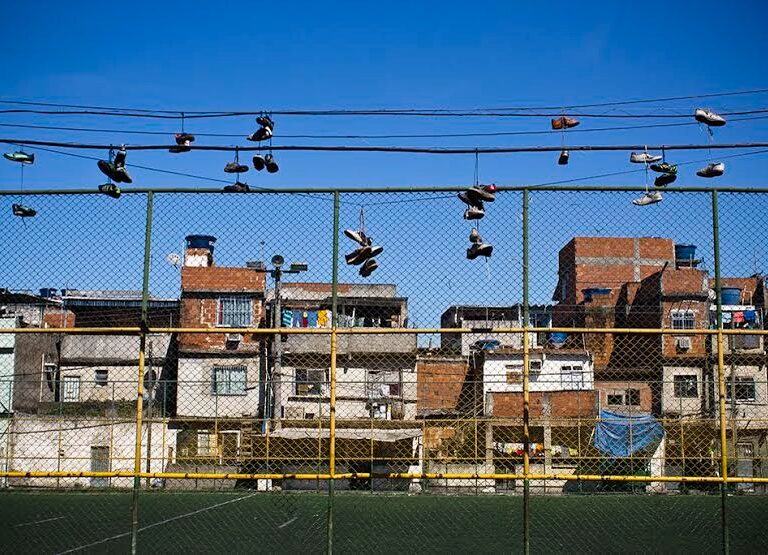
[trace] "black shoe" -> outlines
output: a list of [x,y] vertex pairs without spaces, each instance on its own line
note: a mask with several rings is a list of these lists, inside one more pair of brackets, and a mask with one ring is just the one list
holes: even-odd
[[364,246],[344,256],[347,264],[352,265],[357,265],[361,264],[366,260],[372,257],[373,249],[369,246]]
[[125,166],[125,162],[127,153],[124,147],[120,148],[115,155],[113,162],[115,168],[121,168]]
[[660,173],[677,174],[677,165],[669,164],[665,162],[658,164],[654,163],[649,166],[652,171]]
[[248,166],[241,164],[237,162],[228,162],[224,168],[224,172],[229,173],[243,173],[249,170]]
[[274,160],[273,154],[268,154],[264,157],[266,168],[269,173],[276,173],[279,169],[278,164]]
[[23,217],[21,218],[29,217],[33,217],[37,214],[36,210],[35,210],[30,207],[19,204],[12,204],[12,211],[14,216]]
[[567,165],[569,161],[569,152],[567,149],[563,149],[560,154],[558,160],[558,165]]
[[274,129],[274,123],[269,116],[261,116],[256,118],[256,122],[261,126],[269,129],[272,130]]
[[262,171],[266,166],[266,162],[264,157],[258,154],[253,156],[253,165],[255,170],[258,171]]
[[483,210],[484,206],[482,201],[476,197],[472,197],[466,192],[459,192],[457,195],[460,200],[470,207],[473,207],[478,209]]
[[366,260],[360,269],[359,273],[363,277],[369,277],[373,272],[375,270],[379,267],[377,261],[373,258],[369,258],[371,259]]
[[195,136],[191,134],[187,133],[179,133],[175,135],[175,140],[177,145],[184,146],[189,146],[189,144],[195,141]]
[[669,184],[675,181],[677,177],[677,175],[673,173],[665,173],[658,176],[654,181],[654,185],[657,187],[665,187]]
[[237,181],[234,184],[225,186],[223,190],[227,192],[231,192],[242,193],[251,191],[248,184]]
[[111,197],[116,199],[121,196],[121,192],[120,188],[116,185],[112,183],[104,183],[106,184],[99,185],[98,188],[99,191]]
[[132,179],[124,166],[115,168],[114,176],[113,180],[119,183],[133,183]]
[[473,243],[471,247],[467,249],[466,257],[470,260],[474,260],[479,256],[491,257],[493,250],[493,246],[489,244],[483,243]]
[[108,177],[113,181],[120,182],[121,180],[118,176],[114,164],[104,160],[99,160],[97,163],[98,168]]
[[262,127],[247,137],[247,140],[255,142],[259,142],[270,139],[273,134],[271,129],[266,127]]

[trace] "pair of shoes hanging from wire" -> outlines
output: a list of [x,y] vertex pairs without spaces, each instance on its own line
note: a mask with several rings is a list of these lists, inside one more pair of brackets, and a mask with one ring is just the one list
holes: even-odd
[[464,213],[464,219],[469,220],[477,220],[482,219],[485,215],[485,211],[484,202],[494,202],[495,198],[496,186],[492,184],[490,185],[481,185],[477,184],[457,194],[458,198],[468,206]]
[[256,118],[256,121],[260,128],[248,136],[247,140],[255,142],[259,142],[271,139],[273,135],[274,123],[272,119],[267,115],[264,115]]
[[490,243],[485,243],[479,233],[478,228],[473,228],[470,233],[469,238],[471,245],[467,250],[466,256],[468,260],[473,260],[480,256],[491,257],[493,251],[493,247]]
[[[705,125],[708,137],[708,141],[712,144],[714,135],[712,128],[726,125],[726,119],[713,111],[701,108],[697,108],[694,113],[694,117],[696,121]],[[709,152],[710,161],[707,165],[696,172],[699,177],[708,178],[718,177],[723,175],[725,170],[725,164],[719,161],[715,162],[711,162],[711,148]]]
[[[664,159],[664,155],[654,155],[649,153],[647,148],[642,152],[631,152],[630,157],[630,163],[644,164],[645,176],[645,193],[641,196],[633,200],[631,203],[637,206],[645,206],[659,203],[664,199],[659,188],[663,188],[676,179],[677,169],[676,165],[667,164]],[[654,184],[656,190],[649,190],[648,180],[650,168],[662,174],[655,179]],[[661,161],[661,165],[656,163]]]
[[551,128],[554,130],[560,130],[562,139],[563,146],[557,161],[558,165],[567,165],[569,162],[570,155],[568,150],[565,145],[565,130],[578,126],[581,122],[574,118],[568,117],[564,115],[558,118],[551,119]]
[[361,207],[360,214],[360,218],[358,230],[348,229],[344,229],[344,235],[356,244],[357,248],[345,256],[345,262],[349,265],[360,265],[359,274],[363,277],[369,277],[379,266],[376,257],[383,252],[384,248],[373,244],[373,238],[365,233],[365,221],[364,208]]
[[[34,164],[35,160],[35,155],[20,151],[13,152],[8,152],[3,154],[4,158],[9,161],[21,164],[21,189],[23,192],[24,178],[24,166]],[[14,216],[23,218],[34,217],[37,213],[37,211],[31,207],[20,203],[14,203],[12,206],[12,213]]]

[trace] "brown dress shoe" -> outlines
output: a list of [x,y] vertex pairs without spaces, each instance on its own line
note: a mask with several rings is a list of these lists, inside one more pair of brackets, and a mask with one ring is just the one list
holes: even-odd
[[562,117],[551,119],[551,125],[553,130],[558,130],[571,128],[577,126],[580,122],[576,119],[563,116]]

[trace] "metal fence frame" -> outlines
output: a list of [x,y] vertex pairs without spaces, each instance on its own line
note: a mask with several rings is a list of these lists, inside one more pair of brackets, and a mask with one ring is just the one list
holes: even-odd
[[[768,335],[768,330],[736,330],[723,328],[721,289],[718,193],[768,193],[768,188],[726,187],[717,188],[689,187],[667,188],[669,192],[690,193],[708,193],[711,198],[711,224],[714,249],[714,272],[717,314],[717,329],[686,329],[686,335],[712,335],[717,343],[717,394],[719,405],[720,476],[629,476],[621,475],[535,474],[530,471],[530,345],[529,332],[562,332],[617,334],[673,334],[680,330],[653,328],[543,328],[531,326],[529,315],[529,198],[538,191],[597,191],[608,192],[645,191],[642,186],[522,186],[518,187],[498,187],[499,191],[521,192],[523,201],[522,225],[523,299],[523,326],[514,328],[489,328],[487,332],[523,334],[523,473],[362,473],[336,472],[336,391],[337,343],[339,335],[469,333],[469,328],[402,328],[367,330],[338,328],[337,299],[338,294],[339,208],[343,193],[410,193],[459,192],[463,187],[333,188],[257,189],[248,194],[279,194],[328,193],[333,195],[333,210],[332,279],[333,322],[330,329],[260,328],[228,328],[228,332],[269,336],[281,334],[328,334],[330,343],[330,445],[328,473],[179,473],[142,471],[143,381],[147,335],[151,333],[211,333],[210,328],[152,327],[147,320],[148,309],[154,197],[165,193],[220,194],[220,189],[204,188],[135,188],[122,193],[146,195],[143,278],[140,327],[68,328],[22,328],[0,329],[0,333],[9,334],[55,333],[76,335],[119,334],[139,336],[139,368],[136,383],[136,435],[133,471],[83,472],[57,471],[0,471],[0,477],[113,478],[133,478],[132,517],[132,553],[137,551],[139,496],[142,478],[192,478],[202,480],[227,479],[267,479],[328,480],[327,529],[327,552],[333,552],[334,500],[335,480],[353,478],[422,479],[523,479],[523,551],[528,554],[530,542],[530,481],[536,479],[553,479],[570,481],[595,480],[610,482],[706,482],[719,484],[721,502],[722,550],[729,553],[727,485],[744,482],[768,484],[768,477],[729,477],[727,434],[725,370],[723,340],[730,335]],[[1,191],[0,198],[15,195],[69,195],[100,194],[92,189]]]

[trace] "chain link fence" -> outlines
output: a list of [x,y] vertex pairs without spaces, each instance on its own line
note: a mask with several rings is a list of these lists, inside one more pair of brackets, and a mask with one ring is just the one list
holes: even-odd
[[[193,191],[126,191],[119,200],[88,192],[28,192],[23,200],[38,212],[29,219],[9,216],[15,192],[0,195],[7,212],[0,247],[6,255],[0,274],[0,494],[3,501],[0,546],[38,552],[223,550],[306,551],[637,551],[767,549],[759,518],[768,507],[768,386],[765,339],[767,191],[669,189],[661,203],[636,207],[637,188],[539,188],[461,190]],[[482,198],[483,218],[464,217]]]

